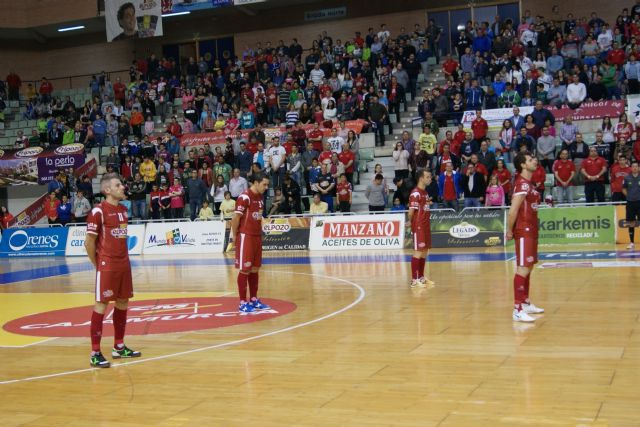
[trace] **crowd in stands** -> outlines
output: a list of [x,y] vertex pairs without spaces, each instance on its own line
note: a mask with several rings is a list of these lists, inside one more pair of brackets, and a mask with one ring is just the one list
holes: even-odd
[[[437,45],[442,32],[431,19],[426,27],[416,24],[412,32],[401,27],[396,35],[384,25],[344,40],[323,32],[305,49],[294,38],[290,44],[265,42],[246,48],[233,61],[209,63],[202,58],[190,58],[187,65],[153,55],[133,62],[128,83],[103,73],[90,80],[92,98],[81,105],[53,96],[53,85],[44,77],[37,87],[27,86],[25,118],[38,119],[31,136],[18,135],[16,148],[31,145],[81,143],[87,146],[111,147],[106,157],[106,170],[119,172],[125,178],[133,217],[158,218],[229,216],[231,202],[246,186],[246,177],[259,171],[269,173],[273,187],[268,213],[298,213],[304,210],[348,211],[357,174],[359,148],[358,135],[344,126],[346,120],[363,119],[365,132],[376,132],[376,145],[385,145],[385,130],[392,132],[391,114],[400,122],[400,109],[406,110],[408,100],[417,100],[423,131],[417,140],[407,130],[393,149],[396,191],[391,198],[387,179],[380,170],[366,188],[370,210],[405,207],[415,172],[428,167],[436,178],[428,191],[439,206],[458,208],[463,195],[465,207],[498,206],[508,202],[511,183],[510,160],[519,149],[534,152],[541,162],[535,185],[544,193],[546,173],[553,173],[560,201],[572,201],[571,186],[584,185],[587,202],[604,200],[604,182],[610,180],[613,197],[621,197],[616,187],[630,160],[640,156],[635,125],[625,116],[604,120],[595,145],[588,146],[569,117],[559,126],[545,105],[577,107],[583,102],[619,98],[640,92],[637,38],[640,34],[640,5],[624,10],[611,26],[593,13],[589,19],[569,16],[560,23],[526,12],[518,23],[496,17],[494,22],[469,22],[452,42],[458,58],[448,54],[441,65],[446,81],[416,96],[419,74],[429,81],[428,58],[440,59]],[[178,142],[183,133],[218,132],[226,136],[226,145],[185,149]],[[513,108],[513,116],[503,124],[498,138],[489,139],[482,109]],[[465,110],[478,110],[470,131],[463,128],[440,135],[439,128],[459,122]],[[20,77],[11,74],[4,85],[10,98],[17,96]],[[284,125],[287,131],[273,138],[265,136],[265,127]],[[156,132],[155,116],[171,121],[161,133]],[[519,113],[519,106],[535,106],[532,113],[523,117]],[[323,128],[334,128],[330,136],[323,136]],[[67,218],[55,208],[59,223]],[[62,193],[55,196],[65,206]],[[251,130],[246,139],[241,130]],[[314,196],[309,203],[303,195]]]

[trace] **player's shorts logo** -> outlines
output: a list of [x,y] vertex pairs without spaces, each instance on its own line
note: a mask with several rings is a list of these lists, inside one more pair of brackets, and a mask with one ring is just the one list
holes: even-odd
[[427,245],[424,243],[419,243],[418,247],[419,246],[421,248],[425,247]]
[[250,267],[252,266],[252,262],[248,261],[244,263],[244,267]]
[[532,256],[530,256],[526,258],[527,262],[532,262],[534,261],[534,257]]
[[104,298],[109,298],[113,296],[113,291],[111,290],[107,290],[102,293],[102,294]]

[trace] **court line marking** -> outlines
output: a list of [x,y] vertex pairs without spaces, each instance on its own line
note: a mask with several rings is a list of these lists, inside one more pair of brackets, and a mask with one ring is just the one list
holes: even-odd
[[[267,273],[273,273],[286,272],[290,274],[295,274],[330,279],[348,284],[360,291],[358,297],[348,305],[338,310],[315,319],[258,335],[232,341],[174,353],[142,359],[133,360],[128,362],[113,364],[111,368],[115,368],[172,358],[215,349],[239,345],[252,341],[276,335],[305,327],[336,316],[345,312],[356,306],[364,299],[366,292],[361,286],[354,282],[341,278],[311,273],[292,272],[285,270],[266,270]],[[23,378],[0,381],[0,385],[4,385],[25,382],[47,379],[94,371],[103,370],[100,368],[87,368],[77,370],[67,371],[51,374]]]
[[50,337],[36,342],[23,345],[5,346],[0,345],[0,348],[24,348],[37,345],[40,344],[54,340],[60,338],[58,337]]

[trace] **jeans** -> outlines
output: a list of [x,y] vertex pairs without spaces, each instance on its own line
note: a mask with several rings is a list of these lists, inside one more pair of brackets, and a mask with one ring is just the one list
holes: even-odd
[[322,201],[327,203],[329,212],[334,212],[334,209],[333,196],[329,195],[320,195],[321,201]]
[[141,199],[139,200],[132,200],[132,212],[134,217],[138,217],[143,220],[147,219],[146,199]]
[[426,61],[420,63],[422,73],[424,77],[424,78],[425,83],[428,79],[428,61]]
[[443,207],[442,205],[443,208],[453,209],[457,211],[459,207],[458,202],[458,200],[444,200],[442,203]]
[[281,189],[283,184],[286,169],[285,167],[281,167],[277,170],[272,170],[271,175],[272,173],[272,184],[274,189],[279,188]]
[[621,99],[621,93],[620,89],[617,85],[609,87],[606,87],[607,93],[607,98],[610,99],[616,98],[617,100]]
[[376,141],[376,146],[384,146],[385,141],[384,128],[384,122],[382,121],[378,121],[374,122],[375,126],[374,132],[376,132],[378,136],[378,141]]
[[479,199],[480,198],[477,198],[465,197],[464,202],[464,207],[467,208],[477,208],[481,207],[481,203]]
[[557,202],[560,203],[573,203],[573,187],[571,186],[564,187],[562,186],[557,186],[556,188],[556,192]]
[[593,203],[597,197],[597,202],[605,202],[605,185],[601,182],[585,182],[585,195],[587,203]]
[[201,200],[193,200],[189,202],[190,212],[190,218],[193,222],[198,215],[202,204]]

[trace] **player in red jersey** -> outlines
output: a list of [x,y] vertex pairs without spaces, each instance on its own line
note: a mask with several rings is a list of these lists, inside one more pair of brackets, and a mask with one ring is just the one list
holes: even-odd
[[408,216],[410,221],[414,245],[414,252],[411,261],[411,267],[412,277],[411,288],[418,287],[433,286],[435,283],[424,276],[425,264],[428,251],[431,247],[430,212],[431,199],[426,191],[426,187],[431,184],[432,178],[430,171],[423,170],[418,173],[416,188],[413,189],[409,197],[409,207]]
[[516,265],[516,272],[514,278],[514,302],[513,321],[532,322],[536,320],[529,314],[539,314],[544,312],[543,308],[536,307],[529,299],[529,288],[530,274],[533,267],[537,262],[538,238],[538,218],[537,211],[541,196],[535,188],[532,177],[538,166],[538,160],[528,152],[521,152],[514,158],[514,165],[518,174],[515,181],[511,205],[508,215],[506,236],[508,240],[515,239]]
[[[239,312],[251,312],[255,310],[269,309],[270,307],[259,300],[257,295],[259,279],[259,271],[262,260],[262,216],[265,209],[263,195],[269,188],[269,179],[260,173],[252,175],[251,182],[251,187],[237,198],[235,211],[231,224],[232,235],[236,243],[235,266],[239,271],[237,281],[240,301]],[[250,292],[250,299],[246,299],[247,285]]]
[[100,347],[105,311],[110,301],[114,301],[115,305],[112,316],[114,331],[114,346],[112,352],[112,358],[123,358],[138,357],[142,354],[129,348],[123,342],[126,328],[128,301],[133,295],[131,267],[128,253],[127,236],[127,208],[118,203],[124,199],[124,187],[118,175],[113,173],[103,175],[100,183],[101,191],[105,196],[105,200],[93,208],[87,219],[87,231],[85,245],[89,259],[96,268],[95,293],[95,304],[91,319],[90,333],[92,348],[90,359],[90,366],[108,369],[110,365],[101,352]]

